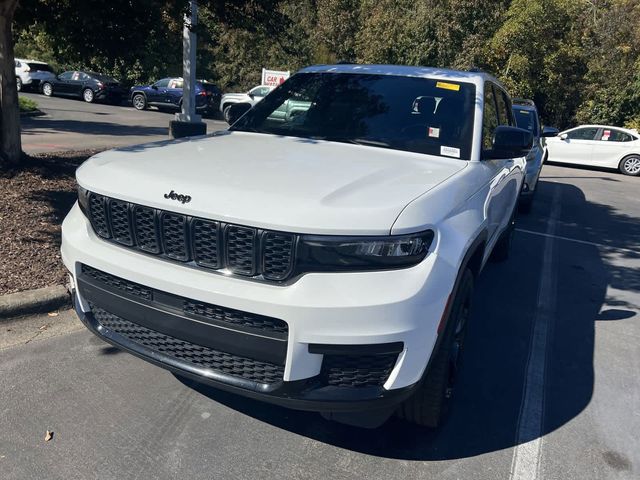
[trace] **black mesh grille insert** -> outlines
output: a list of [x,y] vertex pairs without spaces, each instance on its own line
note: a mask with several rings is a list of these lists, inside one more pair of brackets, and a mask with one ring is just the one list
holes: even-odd
[[87,276],[125,293],[149,300],[152,300],[152,289],[130,281],[119,278],[86,265],[81,265],[82,273]]
[[280,280],[287,277],[290,273],[292,252],[294,240],[293,235],[280,233],[268,232],[264,236],[263,274],[265,278],[272,280]]
[[[228,324],[230,329],[234,326],[240,327],[268,337],[286,339],[288,334],[288,324],[280,319],[242,311],[198,301],[161,291],[161,297],[172,308],[181,309],[184,314],[200,317],[207,320]],[[159,302],[154,296],[156,290],[99,270],[83,264],[81,270],[83,274],[120,292],[142,298],[150,301]]]
[[134,210],[134,221],[137,243],[139,248],[145,251],[156,254],[160,252],[160,244],[158,234],[156,214],[153,209],[139,206],[136,206]]
[[198,265],[213,268],[219,268],[219,253],[218,249],[219,239],[219,224],[216,222],[212,222],[196,219],[193,223],[194,259]]
[[398,354],[365,355],[331,355],[325,354],[322,365],[321,376],[325,383],[332,386],[353,387],[381,386],[385,383],[395,364]]
[[297,234],[270,231],[198,218],[135,204],[90,193],[88,211],[93,230],[100,236],[123,246],[132,248],[200,268],[214,270],[227,270],[234,274],[255,277],[260,280],[283,282],[290,278],[294,269],[295,250]]
[[92,313],[96,321],[106,328],[124,337],[133,342],[153,351],[199,367],[263,384],[273,384],[283,379],[284,367],[279,365],[272,364],[222,352],[179,339],[147,328],[119,317],[91,304]]
[[253,275],[255,271],[255,241],[256,233],[255,229],[237,226],[229,226],[226,233],[228,267],[232,272],[244,275]]
[[111,220],[112,237],[116,241],[124,245],[131,246],[133,245],[133,237],[132,233],[129,208],[127,203],[115,200],[111,200],[109,203],[109,208]]
[[91,218],[91,222],[95,232],[102,237],[109,238],[110,236],[106,211],[105,197],[92,193],[89,197],[89,209]]
[[165,212],[161,217],[162,229],[162,235],[164,242],[164,250],[166,255],[173,259],[181,261],[186,261],[189,259],[188,254],[188,248],[186,224],[186,216]]
[[281,320],[231,309],[221,307],[201,302],[185,299],[183,302],[183,311],[188,314],[201,316],[208,319],[220,321],[252,329],[275,333],[279,333],[286,337],[288,330],[287,323]]

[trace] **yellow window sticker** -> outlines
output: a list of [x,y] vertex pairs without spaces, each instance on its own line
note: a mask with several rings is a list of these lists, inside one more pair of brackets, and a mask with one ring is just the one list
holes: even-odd
[[460,90],[460,85],[446,82],[437,82],[436,84],[436,88],[440,88],[449,90],[458,91]]

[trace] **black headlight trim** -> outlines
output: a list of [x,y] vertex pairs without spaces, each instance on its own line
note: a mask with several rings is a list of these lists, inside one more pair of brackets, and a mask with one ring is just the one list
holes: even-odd
[[[411,234],[383,236],[341,236],[301,235],[298,241],[295,268],[297,275],[312,272],[338,272],[383,270],[407,268],[418,264],[426,257],[433,242],[435,235],[432,229]],[[395,249],[395,254],[390,250]]]

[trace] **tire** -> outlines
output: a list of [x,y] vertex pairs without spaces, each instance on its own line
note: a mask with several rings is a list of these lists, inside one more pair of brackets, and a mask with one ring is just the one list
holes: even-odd
[[42,86],[42,93],[46,96],[51,97],[53,94],[53,87],[51,83],[47,82],[45,82]]
[[533,195],[524,198],[520,200],[518,207],[519,212],[525,214],[530,214],[532,210],[533,200]]
[[626,175],[633,176],[640,176],[640,155],[629,155],[620,161],[619,168],[620,172]]
[[16,77],[16,88],[18,92],[21,92],[23,88],[23,84],[21,79],[20,77]]
[[95,95],[92,89],[88,88],[87,88],[83,90],[82,95],[83,100],[88,103],[93,103],[95,99]]
[[[515,216],[516,210],[519,210],[519,206],[520,205],[516,205],[509,221],[507,228],[501,234],[490,255],[490,260],[494,263],[499,263],[504,262],[509,259],[515,228]],[[520,203],[518,198],[518,204]]]
[[467,268],[464,272],[450,310],[445,329],[444,336],[432,361],[426,376],[414,394],[402,404],[396,412],[397,416],[414,424],[430,428],[436,428],[441,425],[446,417],[450,403],[457,374],[460,368],[461,356],[472,303],[474,278],[471,270]]
[[528,195],[524,197],[520,196],[518,206],[518,212],[525,214],[530,214],[532,210],[533,203],[536,196],[537,188],[537,181],[536,183],[536,188]]
[[147,109],[147,101],[145,95],[141,93],[137,93],[133,95],[132,100],[132,104],[135,109],[141,111]]
[[503,233],[502,233],[493,250],[490,257],[491,261],[495,263],[499,263],[507,261],[510,255],[511,248],[514,231],[514,223],[512,219],[511,223]]
[[230,105],[225,105],[223,109],[223,117],[225,121],[225,122],[229,123],[230,117],[230,111],[232,104],[228,104]]

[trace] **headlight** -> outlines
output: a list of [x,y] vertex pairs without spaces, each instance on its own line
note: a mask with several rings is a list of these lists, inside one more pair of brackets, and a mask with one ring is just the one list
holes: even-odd
[[89,191],[78,185],[78,201],[80,208],[86,216],[88,216],[89,206],[88,207],[89,199]]
[[296,267],[299,272],[379,270],[403,268],[418,264],[426,257],[434,237],[434,232],[430,230],[423,232],[406,235],[375,237],[349,237],[314,236],[306,235],[300,237],[297,252]]

